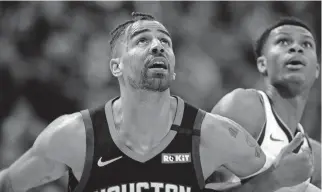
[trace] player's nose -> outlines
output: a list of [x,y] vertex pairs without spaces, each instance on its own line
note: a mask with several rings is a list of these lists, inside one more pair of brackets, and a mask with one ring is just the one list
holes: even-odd
[[164,53],[164,49],[160,42],[157,40],[153,40],[151,47],[151,52],[153,55],[158,54],[162,54]]
[[293,44],[289,49],[289,53],[303,53],[303,49],[302,46],[298,45],[300,44],[294,43]]

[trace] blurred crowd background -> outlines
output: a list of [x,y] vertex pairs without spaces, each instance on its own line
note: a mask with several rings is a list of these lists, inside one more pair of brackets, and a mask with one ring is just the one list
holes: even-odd
[[[0,2],[0,169],[8,166],[31,146],[39,133],[53,120],[63,114],[70,113],[100,105],[119,94],[119,87],[116,79],[112,77],[109,68],[109,32],[120,23],[130,18],[130,14],[134,11],[152,14],[167,27],[172,35],[176,57],[176,69],[177,77],[172,86],[172,93],[180,96],[192,104],[208,111],[217,103],[222,96],[236,88],[263,88],[263,82],[257,70],[253,50],[253,43],[265,29],[268,25],[283,16],[295,16],[301,19],[311,26],[315,34],[319,52],[321,39],[321,2],[298,1],[274,2],[146,2],[92,2],[39,2]],[[321,78],[314,85],[303,117],[301,122],[310,136],[321,142]],[[29,191],[60,192],[66,181],[62,179],[54,183]]]

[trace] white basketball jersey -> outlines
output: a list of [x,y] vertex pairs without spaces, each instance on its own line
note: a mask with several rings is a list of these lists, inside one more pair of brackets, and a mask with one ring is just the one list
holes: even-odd
[[[266,124],[258,138],[258,143],[261,147],[266,156],[266,162],[264,167],[258,172],[252,175],[252,177],[263,171],[269,168],[280,152],[282,148],[283,148],[290,143],[294,136],[291,133],[282,122],[278,123],[278,119],[274,115],[271,105],[267,96],[264,92],[258,91],[262,98],[264,105],[266,117]],[[221,173],[222,179],[213,183],[206,184],[206,188],[211,188],[219,190],[225,190],[239,185],[249,177],[245,178],[240,178],[231,173],[229,170],[222,167],[216,172]],[[310,178],[307,181],[298,185],[292,187],[282,188],[275,192],[281,192],[282,189],[285,192],[304,192],[306,188],[310,181]],[[303,147],[308,147],[309,145],[307,138],[306,138],[301,146],[299,152],[301,152]],[[299,123],[297,129],[297,130],[304,133],[303,127]]]
[[[290,143],[294,136],[287,129],[285,125],[275,117],[268,97],[263,91],[257,91],[261,94],[264,104],[265,111],[266,117],[266,125],[259,137],[259,143],[263,151],[266,155],[271,160],[275,159],[283,148]],[[298,185],[291,187],[281,189],[276,192],[283,190],[283,192],[287,191],[292,192],[300,192],[305,190],[311,179],[308,179],[307,181]],[[309,147],[309,142],[307,138],[305,138],[304,141],[299,150],[299,153],[302,152],[303,147]],[[304,130],[300,123],[297,128],[300,132],[304,133]]]

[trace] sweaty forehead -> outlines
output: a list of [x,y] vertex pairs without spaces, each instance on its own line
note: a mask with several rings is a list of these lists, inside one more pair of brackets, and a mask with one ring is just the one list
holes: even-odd
[[142,20],[143,21],[138,21],[132,24],[131,27],[128,28],[128,35],[130,35],[138,31],[146,29],[153,31],[161,30],[164,31],[168,33],[167,29],[159,22],[158,21],[154,21]]
[[276,28],[271,31],[270,35],[275,36],[281,34],[290,34],[288,35],[296,34],[305,36],[309,36],[309,37],[313,38],[313,37],[310,31],[309,31],[303,27],[299,26],[289,25],[283,25]]

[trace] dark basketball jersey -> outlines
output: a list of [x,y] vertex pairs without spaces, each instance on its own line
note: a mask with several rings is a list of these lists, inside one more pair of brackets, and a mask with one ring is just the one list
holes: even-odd
[[141,155],[130,150],[123,142],[119,140],[118,133],[115,127],[112,111],[112,102],[117,99],[110,100],[106,105],[93,110],[82,111],[84,121],[86,129],[86,157],[84,170],[79,183],[70,169],[69,187],[69,191],[104,192],[137,192],[141,191],[162,192],[193,192],[200,191],[204,186],[204,179],[202,174],[199,154],[200,130],[201,124],[205,115],[205,112],[186,103],[181,98],[177,97],[178,103],[174,121],[169,132],[163,139],[160,144],[147,154]]

